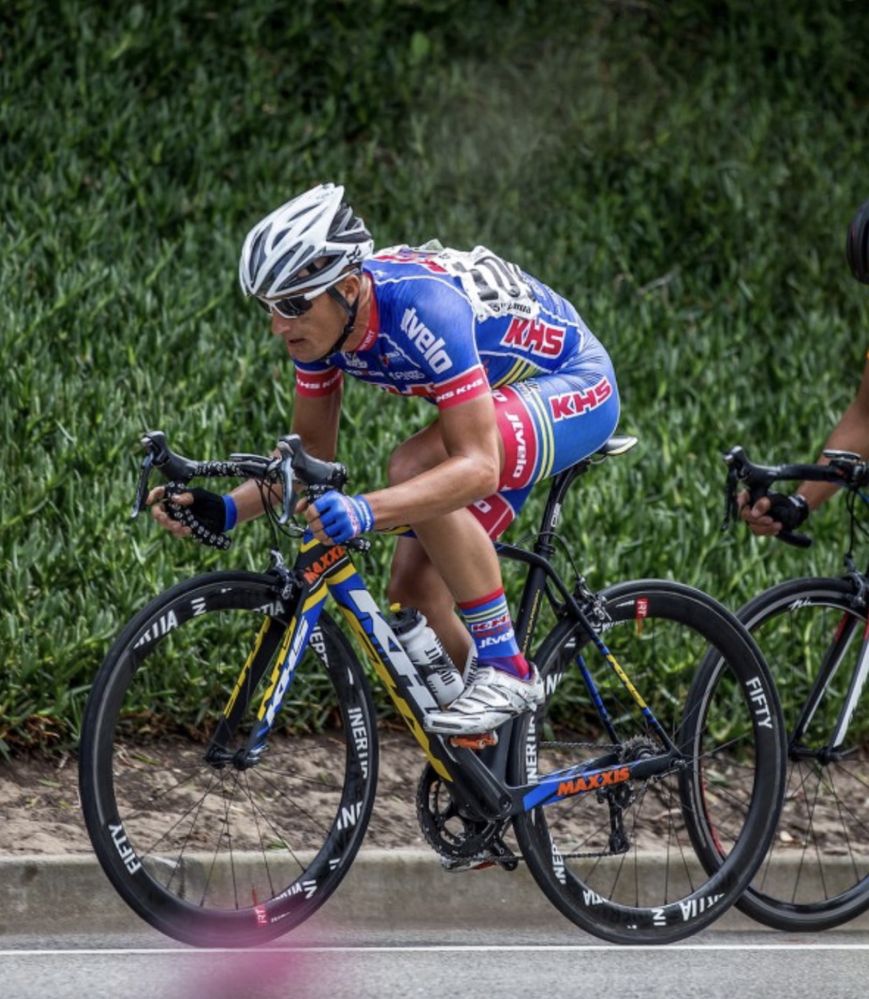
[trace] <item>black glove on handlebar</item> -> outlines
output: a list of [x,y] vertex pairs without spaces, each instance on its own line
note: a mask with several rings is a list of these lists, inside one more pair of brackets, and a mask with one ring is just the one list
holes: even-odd
[[808,518],[810,511],[809,505],[803,496],[797,494],[787,495],[770,491],[767,495],[771,502],[771,506],[767,513],[772,519],[781,523],[785,531],[791,531],[798,527]]
[[[166,487],[166,499],[165,507],[169,516],[190,528],[194,539],[205,545],[226,550],[231,546],[231,540],[224,532],[226,520],[226,510],[222,496],[208,490],[196,487],[194,489],[178,483],[169,483]],[[188,491],[193,497],[193,503],[188,506],[182,506],[172,502],[172,497]]]
[[193,495],[193,503],[187,508],[203,526],[215,533],[223,533],[226,521],[226,508],[221,495],[199,487],[187,489]]

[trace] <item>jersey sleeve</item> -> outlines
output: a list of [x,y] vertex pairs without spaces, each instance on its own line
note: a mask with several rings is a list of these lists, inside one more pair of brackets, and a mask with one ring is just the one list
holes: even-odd
[[435,393],[434,400],[439,409],[446,409],[489,393],[490,388],[486,372],[482,364],[478,361],[475,367],[464,373],[439,384],[435,382]]
[[433,388],[433,400],[440,409],[446,409],[489,393],[490,387],[475,341],[475,319],[468,301],[452,284],[445,281],[419,279],[407,282],[408,295],[400,316],[400,327],[405,339],[405,349],[411,361],[427,375]]
[[320,362],[306,363],[294,362],[295,372],[295,394],[306,397],[322,397],[331,395],[339,390],[342,386],[343,374],[342,370],[326,363]]

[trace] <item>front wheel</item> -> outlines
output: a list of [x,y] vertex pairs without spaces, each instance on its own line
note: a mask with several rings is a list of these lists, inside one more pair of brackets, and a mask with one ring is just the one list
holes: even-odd
[[852,579],[807,578],[789,581],[764,592],[737,612],[758,642],[786,702],[785,719],[789,746],[784,806],[769,852],[738,907],[763,924],[782,930],[816,932],[841,925],[869,909],[869,655],[866,605],[857,598]]
[[[543,777],[581,766],[587,770],[657,758],[667,751],[667,739],[679,750],[670,768],[641,779],[625,779],[618,770],[610,783],[583,778],[571,780],[570,796],[531,810],[513,820],[518,840],[533,877],[556,907],[584,930],[617,943],[669,943],[702,929],[736,901],[763,857],[774,827],[782,787],[784,751],[780,713],[773,685],[754,643],[733,616],[708,596],[689,587],[664,581],[637,581],[603,592],[599,633],[606,650],[597,647],[574,620],[563,619],[542,644],[536,659],[547,690],[545,704],[517,724],[511,760],[514,783],[537,783]],[[723,853],[709,870],[694,852],[692,828],[701,807]],[[616,662],[639,694],[635,700],[617,675]],[[711,669],[716,669],[717,682],[710,696],[703,696]],[[589,789],[575,794],[584,781]]]
[[351,646],[325,612],[312,633],[261,756],[248,758],[242,750],[269,688],[279,679],[275,665],[291,625],[292,607],[284,603],[274,576],[222,571],[192,579],[163,593],[132,619],[112,647],[95,680],[83,723],[79,782],[85,819],[97,857],[117,891],[138,914],[165,934],[195,945],[248,946],[275,938],[308,918],[339,885],[360,846],[373,804],[377,773],[377,735],[369,685]]

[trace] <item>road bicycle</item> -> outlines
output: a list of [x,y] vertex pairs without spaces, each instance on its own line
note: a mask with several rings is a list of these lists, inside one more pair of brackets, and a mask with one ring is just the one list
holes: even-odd
[[[824,452],[830,464],[754,465],[738,446],[724,455],[728,465],[727,502],[730,515],[734,513],[738,485],[746,485],[752,505],[778,481],[832,481],[847,491],[851,539],[844,559],[846,572],[840,578],[800,578],[781,582],[751,600],[736,613],[756,639],[787,702],[788,774],[779,826],[765,861],[738,906],[746,913],[770,927],[791,931],[817,931],[838,926],[869,909],[869,697],[864,690],[869,669],[869,627],[866,620],[869,577],[857,569],[852,553],[863,499],[859,491],[869,485],[869,466],[853,453],[832,450]],[[805,548],[812,542],[806,535],[785,530],[779,538]]]
[[[528,567],[515,627],[520,646],[533,656],[545,682],[545,705],[498,728],[496,744],[478,751],[426,731],[426,713],[437,705],[350,557],[368,541],[329,546],[304,533],[291,567],[274,548],[268,572],[217,571],[181,582],[153,600],[123,628],[95,678],[83,722],[79,784],[86,823],[97,856],[116,890],[139,915],[165,933],[192,944],[246,946],[272,939],[308,919],[339,886],[360,847],[374,802],[378,768],[378,739],[369,680],[353,646],[323,606],[329,596],[423,752],[415,799],[419,824],[427,842],[449,863],[487,860],[509,872],[523,861],[551,903],[579,927],[613,942],[670,943],[703,928],[736,900],[769,846],[784,776],[783,728],[774,685],[754,642],[730,612],[697,589],[669,581],[640,579],[593,592],[578,570],[569,586],[554,567],[562,505],[570,484],[596,463],[627,452],[637,439],[613,437],[599,452],[553,477],[533,550],[500,543],[500,556]],[[195,462],[173,453],[160,432],[149,433],[134,510],[142,508],[151,468],[161,469],[176,491],[195,477],[234,476],[258,480],[275,531],[292,532],[290,500],[294,485],[313,495],[346,484],[344,466],[311,458],[294,435],[279,440],[277,456],[235,455],[225,462]],[[192,718],[176,708],[180,673],[191,697]],[[547,616],[555,621],[539,644],[533,635]]]

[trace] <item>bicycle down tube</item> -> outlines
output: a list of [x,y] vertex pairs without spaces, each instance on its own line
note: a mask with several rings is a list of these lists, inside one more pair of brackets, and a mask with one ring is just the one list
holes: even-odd
[[[501,783],[475,751],[448,746],[446,739],[424,731],[425,713],[437,706],[433,696],[404,650],[349,557],[345,547],[325,545],[307,532],[299,549],[299,556],[294,567],[298,588],[290,621],[282,636],[264,624],[224,710],[224,717],[209,749],[209,761],[216,762],[234,718],[242,715],[246,705],[241,691],[254,688],[278,641],[280,648],[257,715],[258,724],[248,741],[243,762],[252,766],[264,750],[268,735],[294,679],[295,671],[309,639],[314,635],[324,602],[331,593],[370,662],[435,772],[488,818],[506,818],[538,807],[634,778],[645,778],[674,768],[680,754],[604,642],[598,636],[568,593],[571,610],[617,675],[655,731],[660,735],[668,752],[629,763],[607,758],[592,761],[551,774],[540,775],[535,783],[513,788]],[[538,556],[534,562],[556,580],[554,569]],[[581,670],[593,693],[597,693],[587,667]]]

